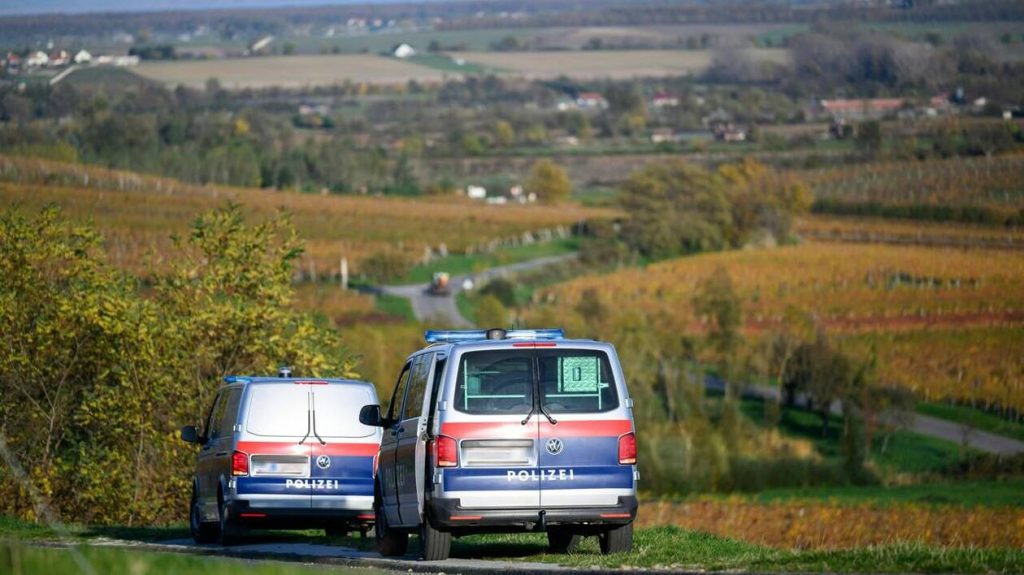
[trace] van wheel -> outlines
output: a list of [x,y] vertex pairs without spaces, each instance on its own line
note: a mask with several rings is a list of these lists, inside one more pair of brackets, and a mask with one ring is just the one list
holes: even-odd
[[222,546],[230,546],[238,543],[242,535],[242,531],[235,520],[231,517],[229,508],[223,498],[219,498],[219,516],[220,520],[219,541]]
[[203,522],[202,517],[199,498],[197,490],[193,487],[192,495],[190,503],[190,532],[195,542],[200,544],[217,542],[219,535],[219,524],[215,522]]
[[630,523],[621,526],[610,528],[599,535],[599,543],[602,554],[622,553],[631,551],[633,544],[633,525]]
[[338,522],[328,522],[325,527],[325,534],[329,537],[346,537],[349,533],[349,524]]
[[435,561],[448,559],[450,552],[452,536],[450,532],[446,532],[435,529],[430,523],[428,518],[425,516],[420,531],[421,553],[422,559],[426,561]]
[[577,551],[583,537],[564,528],[550,528],[547,532],[549,546],[549,550],[553,553],[571,553]]
[[409,538],[408,533],[395,531],[388,527],[384,511],[378,502],[381,498],[377,497],[374,505],[375,517],[375,527],[374,527],[377,549],[380,554],[386,557],[403,555],[407,552]]

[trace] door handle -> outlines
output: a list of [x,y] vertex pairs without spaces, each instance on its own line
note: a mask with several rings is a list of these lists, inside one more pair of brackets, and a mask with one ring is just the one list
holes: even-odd
[[228,455],[228,452],[226,451],[221,451],[223,452],[218,452],[213,455],[216,457],[220,457]]
[[405,433],[403,432],[405,431],[403,427],[399,427],[397,428],[393,428],[391,432],[392,436],[396,436],[401,433]]

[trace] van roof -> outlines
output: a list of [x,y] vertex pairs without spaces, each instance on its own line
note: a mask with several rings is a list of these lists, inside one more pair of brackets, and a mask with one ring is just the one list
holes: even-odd
[[339,378],[294,377],[250,376],[229,375],[223,379],[228,384],[263,384],[282,383],[305,384],[334,384],[357,385],[375,387],[371,383],[359,380]]

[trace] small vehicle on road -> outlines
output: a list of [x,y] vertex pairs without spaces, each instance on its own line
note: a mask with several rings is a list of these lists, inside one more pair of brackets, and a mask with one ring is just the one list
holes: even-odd
[[437,272],[432,275],[431,282],[427,289],[428,294],[436,296],[447,296],[451,295],[450,275],[446,272]]
[[190,506],[190,529],[195,542],[232,544],[250,528],[325,528],[328,534],[343,534],[356,529],[366,534],[373,524],[373,476],[382,433],[380,428],[359,423],[360,406],[378,401],[374,386],[366,382],[340,379],[294,378],[284,371],[281,377],[257,377],[229,376],[216,395],[201,432],[194,425],[181,428],[181,439],[199,445]]
[[573,551],[584,536],[597,536],[603,553],[625,552],[632,548],[632,523],[636,515],[637,452],[631,401],[614,347],[604,342],[565,339],[561,330],[492,330],[428,331],[425,338],[430,345],[410,356],[402,369],[386,410],[373,403],[362,408],[359,421],[384,430],[374,488],[375,528],[378,550],[387,557],[406,553],[409,533],[419,533],[424,560],[447,559],[453,537],[475,533],[545,531],[552,551]]

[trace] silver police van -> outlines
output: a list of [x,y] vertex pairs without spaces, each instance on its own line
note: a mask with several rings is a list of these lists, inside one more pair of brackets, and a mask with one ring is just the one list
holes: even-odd
[[530,531],[546,532],[551,550],[561,553],[575,549],[583,536],[597,536],[603,553],[623,552],[632,549],[632,523],[636,516],[636,446],[631,401],[614,347],[608,343],[564,339],[562,330],[426,331],[427,347],[407,358],[385,411],[372,403],[361,410],[360,422],[384,428],[374,489],[377,547],[384,556],[405,554],[410,533],[419,533],[424,560],[448,558],[452,536],[480,533]]
[[349,380],[281,377],[229,377],[214,399],[201,433],[195,426],[184,426],[180,438],[199,445],[190,506],[190,529],[196,542],[232,543],[249,528],[325,528],[329,534],[342,534],[352,530],[368,531],[373,522],[373,476],[382,433],[380,428],[359,423],[360,406],[378,401],[375,389],[371,383]]

